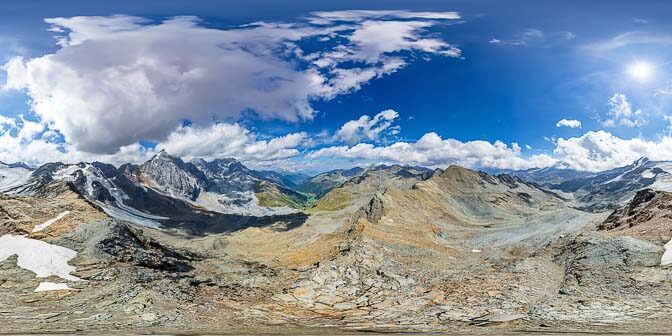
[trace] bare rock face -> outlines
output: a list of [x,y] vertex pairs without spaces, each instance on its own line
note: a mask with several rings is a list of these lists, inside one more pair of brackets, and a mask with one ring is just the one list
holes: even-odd
[[576,267],[597,268],[605,266],[619,268],[624,268],[636,266],[651,267],[658,265],[663,252],[662,248],[651,243],[638,239],[630,237],[604,237],[596,235],[591,235],[587,236],[580,236],[574,239],[566,248],[572,256],[570,261],[571,267]]
[[162,150],[161,152],[148,161],[141,165],[139,170],[142,175],[142,179],[155,186],[166,193],[180,195],[192,200],[197,199],[201,189],[198,182],[203,183],[198,175],[190,174],[188,166],[181,159],[172,157]]
[[654,214],[648,209],[650,202],[659,194],[655,191],[647,188],[639,191],[627,205],[619,209],[614,210],[611,214],[598,228],[602,230],[609,230],[626,225],[630,227],[642,222],[646,221],[652,218]]
[[664,251],[662,247],[646,241],[630,237],[606,237],[596,234],[579,235],[563,247],[555,257],[556,261],[565,266],[565,286],[570,287],[574,286],[595,287],[607,287],[616,292],[621,291],[633,286],[633,282],[629,275],[635,267],[654,267],[659,265]]
[[115,260],[122,262],[131,263],[140,267],[145,267],[160,270],[178,272],[184,272],[194,269],[189,263],[198,259],[197,255],[166,247],[155,240],[147,236],[140,230],[129,226],[125,224],[114,224],[103,238],[95,244],[96,249],[101,253],[109,255]]
[[375,223],[379,222],[382,217],[384,213],[384,207],[383,203],[382,196],[378,194],[375,194],[368,204],[364,208],[360,210],[361,216],[371,223]]
[[635,237],[647,240],[657,244],[666,244],[672,237],[672,193],[661,191],[657,191],[650,189],[643,189],[636,194],[631,201],[620,208],[613,211],[606,220],[598,225],[598,229],[607,232],[612,235],[627,236]]

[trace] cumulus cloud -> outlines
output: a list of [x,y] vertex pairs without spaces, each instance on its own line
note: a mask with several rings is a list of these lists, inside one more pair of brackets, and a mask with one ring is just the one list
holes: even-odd
[[[598,172],[628,165],[643,156],[653,160],[667,161],[672,160],[672,136],[668,135],[654,141],[638,138],[622,139],[609,132],[602,131],[590,131],[578,137],[549,139],[555,146],[551,155],[543,154],[528,156],[522,155],[521,146],[516,143],[508,145],[500,141],[491,142],[478,140],[464,142],[454,139],[442,139],[437,133],[428,133],[415,142],[399,142],[386,146],[377,146],[370,144],[359,144],[352,146],[333,146],[320,149],[307,155],[311,159],[326,158],[337,158],[375,163],[391,163],[417,165],[432,167],[443,167],[453,164],[474,168],[524,169],[537,167],[541,168],[557,165],[583,171]],[[531,146],[524,145],[529,150]]]
[[567,139],[558,139],[554,153],[556,158],[574,169],[586,171],[602,171],[631,164],[635,160],[643,156],[655,160],[672,160],[672,137],[666,136],[658,141],[646,141],[638,138],[624,139],[617,137],[606,131],[591,131],[581,136]]
[[[8,76],[3,90],[26,90],[30,98],[31,108],[40,120],[62,134],[68,146],[91,153],[112,154],[141,140],[164,141],[185,118],[199,127],[208,127],[216,120],[235,120],[252,114],[260,118],[275,118],[290,121],[310,120],[314,116],[313,101],[328,99],[359,89],[364,83],[399,70],[413,58],[412,53],[458,57],[461,51],[444,40],[430,36],[430,29],[444,20],[455,20],[460,16],[454,12],[362,11],[315,13],[302,22],[288,23],[257,23],[229,29],[207,28],[195,17],[176,17],[157,23],[142,18],[125,16],[54,18],[45,20],[57,36],[60,47],[55,53],[29,59],[14,57],[3,66]],[[306,53],[301,46],[322,43],[316,53]]]
[[238,124],[229,124],[221,123],[203,128],[188,126],[180,127],[170,134],[167,139],[156,146],[156,150],[165,150],[171,154],[185,159],[202,158],[209,160],[226,157],[234,157],[242,161],[256,163],[266,161],[272,161],[295,156],[301,153],[296,149],[306,140],[307,135],[302,132],[289,134],[267,140],[261,140],[258,135],[243,127]]
[[19,117],[11,118],[0,118],[0,162],[24,162],[34,165],[58,161],[70,163],[100,161],[115,164],[144,162],[162,149],[187,160],[198,157],[210,160],[225,157],[235,157],[251,167],[300,170],[305,169],[331,169],[341,159],[361,163],[390,163],[442,167],[454,164],[474,168],[526,169],[536,167],[547,167],[557,164],[583,171],[601,171],[627,165],[642,156],[655,160],[672,160],[672,137],[668,135],[656,141],[649,141],[638,138],[623,139],[605,131],[591,131],[577,137],[552,139],[555,147],[551,155],[541,154],[529,156],[523,155],[521,146],[517,143],[506,144],[500,141],[491,142],[479,140],[465,142],[454,139],[444,139],[435,133],[428,133],[415,142],[397,142],[384,146],[362,143],[349,146],[330,146],[307,152],[310,148],[310,136],[302,131],[275,137],[265,137],[237,124],[219,123],[203,127],[193,125],[178,127],[171,132],[166,139],[149,148],[137,143],[121,147],[118,151],[112,154],[98,154],[78,150],[71,145],[56,142],[59,134],[45,125]]
[[252,166],[261,166],[272,165],[300,154],[299,149],[307,143],[307,135],[303,132],[287,134],[279,137],[265,138],[237,124],[218,123],[206,127],[192,126],[181,126],[173,130],[165,140],[150,148],[144,146],[139,143],[123,146],[116,152],[111,154],[99,154],[78,150],[69,144],[59,143],[58,132],[48,129],[47,125],[25,120],[21,118],[17,119],[2,117],[0,121],[0,161],[9,163],[24,162],[33,165],[38,165],[49,162],[61,162],[72,163],[98,161],[116,164],[143,162],[161,150],[165,150],[171,154],[188,160],[197,157],[209,160],[227,157],[234,157]]
[[443,139],[437,134],[432,132],[426,134],[415,142],[397,142],[387,146],[376,146],[372,144],[359,144],[352,146],[333,146],[320,149],[309,154],[308,158],[340,158],[366,160],[373,162],[384,162],[427,166],[432,167],[443,167],[454,164],[470,167],[485,167],[519,169],[538,167],[546,167],[555,163],[554,159],[547,155],[535,155],[525,159],[521,155],[521,147],[516,143],[508,145],[500,141],[492,142],[478,140],[465,142],[454,139]]
[[640,109],[634,110],[624,94],[616,93],[609,100],[610,109],[607,113],[607,119],[602,122],[605,127],[615,127],[617,126],[634,127],[642,126],[645,122],[643,113]]
[[572,119],[561,119],[556,123],[556,127],[562,127],[577,128],[581,128],[582,124],[581,121]]
[[347,122],[336,131],[334,139],[338,141],[342,141],[350,144],[354,144],[362,141],[363,140],[370,140],[375,141],[379,140],[382,135],[394,135],[399,132],[399,128],[395,126],[392,126],[394,121],[399,117],[398,113],[392,109],[388,109],[381,112],[372,117],[365,115],[356,120],[352,120]]

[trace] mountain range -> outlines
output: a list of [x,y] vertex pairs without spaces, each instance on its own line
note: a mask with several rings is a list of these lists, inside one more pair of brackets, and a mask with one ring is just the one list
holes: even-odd
[[[73,164],[51,163],[33,169],[22,163],[6,164],[0,162],[0,192],[12,195],[46,196],[65,184],[113,216],[142,225],[157,226],[175,216],[176,211],[185,213],[202,211],[214,213],[261,217],[297,213],[308,208],[333,189],[351,180],[378,170],[397,169],[399,174],[429,174],[431,169],[416,167],[384,166],[358,167],[328,171],[311,177],[301,173],[254,171],[233,158],[208,161],[197,159],[185,162],[162,151],[141,165],[125,164],[118,167],[98,162]],[[578,171],[565,167],[538,168],[525,170],[485,170],[492,174],[514,176],[538,185],[566,200],[574,207],[589,211],[598,211],[615,208],[632,198],[638,190],[648,187],[665,191],[672,191],[672,163],[641,158],[630,165],[598,173]],[[172,204],[169,209],[161,204]]]
[[[129,326],[165,333],[186,329],[233,331],[239,325],[253,325],[262,330],[293,326],[385,331],[446,331],[498,324],[505,330],[548,328],[567,331],[568,326],[590,330],[594,321],[618,322],[618,330],[634,331],[643,324],[664,329],[672,311],[669,292],[672,288],[670,212],[672,201],[669,185],[672,163],[641,159],[625,167],[597,173],[581,172],[562,167],[516,171],[483,172],[455,166],[439,169],[394,165],[380,165],[325,172],[311,177],[294,173],[251,170],[235,159],[183,161],[162,151],[142,165],[126,164],[117,167],[99,162],[74,164],[50,163],[33,169],[21,164],[0,164],[0,299],[10,316],[47,316],[52,330],[66,331],[75,328],[123,330]],[[16,330],[35,331],[34,319],[12,319]]]
[[632,198],[637,191],[647,187],[659,190],[672,191],[672,162],[664,161],[653,161],[643,157],[629,165],[601,172],[594,173],[578,171],[567,168],[560,168],[554,167],[539,169],[532,169],[520,171],[508,171],[507,173],[539,184],[545,188],[556,192],[569,198],[576,207],[591,211],[597,211],[615,208]]

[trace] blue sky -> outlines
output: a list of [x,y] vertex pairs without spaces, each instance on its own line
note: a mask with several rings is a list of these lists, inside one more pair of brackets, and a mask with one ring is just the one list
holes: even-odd
[[161,148],[185,158],[235,156],[253,167],[316,171],[359,164],[394,163],[440,166],[456,164],[477,168],[486,167],[522,169],[555,165],[584,170],[602,170],[626,164],[644,154],[655,159],[672,159],[672,141],[669,137],[672,57],[672,5],[665,1],[563,1],[375,1],[287,2],[249,1],[119,1],[112,3],[82,1],[54,2],[5,2],[0,17],[0,61],[6,64],[0,74],[0,160],[38,164],[50,161],[104,160],[115,163],[140,162]]

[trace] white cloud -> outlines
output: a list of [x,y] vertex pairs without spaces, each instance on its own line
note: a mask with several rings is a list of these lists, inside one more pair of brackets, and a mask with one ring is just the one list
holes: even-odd
[[581,128],[582,124],[581,121],[572,119],[561,119],[556,123],[556,127],[562,127],[577,128]]
[[209,160],[226,157],[234,157],[242,161],[255,163],[283,159],[295,156],[301,153],[296,149],[308,138],[304,132],[293,133],[267,140],[260,140],[258,135],[237,124],[226,124],[222,123],[203,128],[191,126],[181,127],[170,134],[166,140],[156,146],[156,150],[165,150],[171,154],[185,159],[202,158]]
[[654,90],[654,96],[667,96],[672,95],[672,81],[668,81],[661,87],[658,88]]
[[672,35],[667,35],[653,34],[650,32],[634,31],[621,34],[609,39],[590,44],[585,46],[585,49],[599,53],[609,52],[614,50],[636,45],[668,45],[672,44]]
[[666,130],[669,132],[672,132],[672,115],[663,115],[663,120],[667,122],[669,124],[666,126]]
[[[550,139],[555,145],[552,155],[543,154],[526,157],[521,154],[521,146],[516,143],[507,145],[500,141],[492,143],[480,140],[463,142],[455,139],[443,139],[435,133],[428,133],[416,142],[399,142],[386,146],[375,146],[371,144],[359,144],[352,146],[335,146],[323,148],[307,155],[308,158],[315,159],[323,158],[357,160],[361,162],[410,164],[432,167],[443,167],[453,164],[474,168],[485,167],[513,169],[523,169],[535,167],[546,167],[558,164],[582,171],[602,171],[628,165],[643,156],[656,160],[672,160],[672,136],[665,136],[656,141],[649,141],[638,138],[622,139],[606,131],[590,131],[578,137]],[[532,149],[527,144],[526,149]]]
[[412,12],[400,10],[346,10],[342,11],[322,12],[315,12],[309,21],[314,24],[324,25],[339,21],[353,22],[357,22],[370,19],[399,18],[404,19],[434,19],[453,20],[460,19],[460,14],[456,12]]
[[541,30],[535,29],[527,29],[522,33],[520,34],[522,42],[523,41],[543,40],[545,38],[544,34]]
[[[265,138],[237,124],[220,123],[205,127],[193,126],[179,127],[169,134],[166,140],[149,149],[137,143],[121,147],[118,152],[111,154],[95,154],[78,150],[71,145],[55,143],[50,137],[51,130],[46,126],[22,119],[0,118],[0,124],[7,125],[0,132],[0,162],[24,162],[35,165],[58,161],[70,163],[85,161],[100,161],[115,164],[143,162],[162,149],[187,160],[198,157],[210,160],[215,158],[232,157],[239,159],[251,167],[300,170],[311,169],[333,169],[342,158],[350,163],[339,165],[345,168],[355,163],[392,163],[440,167],[455,164],[474,168],[489,167],[494,168],[523,169],[535,167],[546,167],[559,163],[581,171],[601,171],[627,165],[642,156],[657,160],[672,160],[672,137],[668,135],[656,141],[649,141],[637,138],[623,139],[604,131],[590,131],[578,137],[551,139],[555,146],[552,156],[544,154],[529,156],[522,155],[522,147],[517,143],[506,144],[500,141],[491,142],[479,140],[465,142],[454,139],[442,139],[437,133],[427,133],[416,142],[397,142],[384,146],[361,143],[350,146],[330,146],[306,153],[302,151],[310,147],[310,136],[302,132],[270,138]],[[397,119],[392,117],[390,112],[387,119]]]
[[16,127],[16,120],[12,118],[6,117],[2,115],[0,115],[0,132],[3,132]]
[[547,155],[535,155],[525,159],[521,155],[521,148],[518,144],[514,143],[509,146],[499,140],[494,143],[482,140],[463,142],[453,139],[443,139],[437,134],[432,132],[426,134],[416,142],[397,142],[387,146],[375,146],[371,144],[359,144],[352,146],[333,146],[320,149],[309,154],[308,158],[340,158],[366,160],[372,162],[384,162],[427,166],[432,167],[443,167],[454,164],[470,167],[486,167],[520,169],[535,167],[546,167],[555,163],[554,159]]
[[[315,112],[311,104],[313,100],[328,99],[359,89],[364,83],[399,70],[411,59],[409,52],[458,57],[461,51],[443,40],[427,36],[430,29],[441,21],[459,19],[459,14],[451,12],[360,11],[311,14],[304,23],[257,23],[225,30],[203,27],[195,17],[177,17],[157,23],[140,18],[126,16],[55,18],[45,20],[59,37],[60,49],[54,53],[30,59],[13,58],[3,66],[8,76],[3,90],[27,90],[33,110],[43,123],[64,136],[68,148],[95,153],[112,154],[141,140],[164,141],[185,118],[202,128],[212,125],[214,120],[235,120],[253,113],[262,118],[275,118],[290,121],[310,120]],[[306,55],[299,45],[310,38],[327,42],[320,52]],[[336,36],[348,41],[335,45],[324,39]]]
[[610,109],[607,113],[607,119],[602,122],[605,127],[615,127],[617,126],[634,127],[642,126],[645,122],[643,113],[640,109],[634,110],[624,94],[620,94],[616,93],[609,100]]
[[381,112],[374,116],[373,118],[367,115],[363,115],[359,119],[348,121],[336,131],[334,138],[335,140],[345,142],[349,144],[354,144],[362,141],[363,140],[370,140],[375,141],[379,140],[381,136],[390,133],[397,134],[400,128],[392,126],[393,122],[399,117],[398,113],[392,109],[388,109]]
[[510,39],[505,39],[493,38],[488,42],[494,44],[516,46],[527,46],[533,43],[537,42],[541,42],[545,40],[545,34],[541,30],[537,29],[530,28],[523,31],[519,33]]
[[556,158],[577,170],[594,171],[601,171],[631,164],[635,160],[643,156],[656,160],[672,160],[672,137],[666,136],[658,141],[646,141],[638,138],[624,139],[617,137],[606,131],[591,131],[581,136],[567,139],[558,139],[554,153]]
[[562,32],[560,33],[564,39],[568,41],[572,40],[576,38],[576,34],[572,33],[573,32],[565,31],[567,32]]
[[0,118],[0,125],[11,125],[0,129],[0,162],[23,162],[34,165],[57,161],[71,163],[98,161],[115,164],[132,163],[141,163],[163,149],[174,155],[188,160],[197,157],[209,160],[227,157],[234,157],[252,166],[271,165],[301,154],[298,148],[306,146],[309,142],[305,133],[292,133],[281,136],[262,140],[261,136],[237,124],[219,123],[205,127],[191,126],[179,127],[171,132],[165,141],[159,143],[151,150],[137,143],[121,147],[117,152],[110,154],[97,154],[78,150],[71,145],[54,142],[52,131],[45,125],[20,119]]

